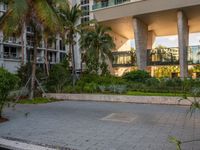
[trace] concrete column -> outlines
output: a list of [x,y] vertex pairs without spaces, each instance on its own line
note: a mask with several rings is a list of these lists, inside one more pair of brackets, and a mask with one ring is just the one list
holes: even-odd
[[140,20],[138,18],[134,18],[133,20],[134,34],[135,38],[136,52],[137,61],[138,69],[143,70],[147,69],[146,68],[147,62],[147,54],[146,49],[147,51],[148,31],[148,26]]
[[189,31],[188,20],[184,13],[182,12],[184,11],[178,11],[177,15],[177,19],[178,35],[179,51],[179,55],[180,71],[180,77],[183,78],[188,77],[188,59],[187,61],[188,53],[189,36]]

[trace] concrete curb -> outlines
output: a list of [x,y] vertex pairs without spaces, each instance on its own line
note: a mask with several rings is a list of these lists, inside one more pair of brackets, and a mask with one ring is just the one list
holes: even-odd
[[31,144],[26,143],[13,140],[3,139],[5,138],[0,138],[0,148],[4,148],[18,150],[57,150],[53,148],[49,148],[42,146]]
[[47,92],[46,97],[50,98],[54,98],[62,100],[79,101],[91,101],[110,102],[119,102],[130,103],[149,104],[154,104],[173,105],[185,105],[187,106],[191,104],[191,103],[185,100],[180,102],[179,103],[180,97],[176,97],[158,96],[137,96],[119,95],[114,95],[96,94],[73,94],[55,93],[48,93]]

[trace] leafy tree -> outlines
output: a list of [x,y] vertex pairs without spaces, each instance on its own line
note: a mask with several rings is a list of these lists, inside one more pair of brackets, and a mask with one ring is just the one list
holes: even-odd
[[9,92],[15,88],[17,84],[18,78],[14,75],[10,73],[6,70],[2,68],[0,68],[0,117],[1,119],[2,115],[3,108],[8,100],[8,98],[7,98],[9,94]]
[[[115,45],[112,38],[109,34],[109,33],[111,30],[111,28],[105,27],[96,23],[93,28],[83,32],[81,36],[80,43],[82,49],[86,51],[86,65],[90,65],[91,63],[98,64],[99,64],[99,68],[101,66],[102,62],[105,62],[107,58],[111,61],[113,60],[112,50],[115,48]],[[98,66],[97,64],[96,66]]]
[[76,4],[75,6],[69,7],[65,9],[59,9],[58,12],[60,13],[58,13],[61,19],[65,29],[64,36],[68,35],[67,36],[67,40],[66,41],[69,45],[69,51],[72,64],[72,69],[73,81],[73,85],[75,85],[76,79],[77,78],[75,64],[75,53],[74,46],[76,43],[75,38],[74,38],[80,30],[81,26],[78,22],[81,16],[82,16],[82,12],[79,5]]
[[36,66],[37,60],[36,61],[37,53],[37,47],[38,47],[42,37],[41,35],[42,31],[46,32],[46,33],[50,32],[51,33],[58,33],[62,28],[60,20],[56,12],[57,8],[65,6],[62,4],[67,2],[64,0],[4,0],[1,2],[7,2],[8,4],[8,10],[3,16],[0,21],[0,28],[3,32],[5,37],[14,36],[19,37],[23,32],[24,23],[32,26],[34,32],[33,37],[33,44],[34,42],[33,49],[32,71],[31,78],[31,82],[30,98],[31,100],[34,96],[35,82]]

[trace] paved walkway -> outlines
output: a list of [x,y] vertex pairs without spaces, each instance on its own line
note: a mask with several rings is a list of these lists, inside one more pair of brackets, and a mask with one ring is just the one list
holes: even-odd
[[[182,140],[192,140],[194,135],[196,139],[200,139],[200,113],[196,113],[195,127],[195,131],[193,131],[194,119],[189,117],[185,118],[187,107],[156,105],[114,103],[98,102],[74,102],[66,101],[64,102],[60,102],[38,105],[17,105],[14,111],[10,108],[6,110],[5,114],[10,118],[10,121],[2,124],[0,124],[0,137],[9,137],[26,140],[38,143],[48,144],[49,145],[69,147],[80,150],[175,150],[175,146],[168,142],[168,137],[171,136],[181,137]],[[200,146],[200,142],[194,142],[196,143],[183,145],[183,150],[199,150]]]

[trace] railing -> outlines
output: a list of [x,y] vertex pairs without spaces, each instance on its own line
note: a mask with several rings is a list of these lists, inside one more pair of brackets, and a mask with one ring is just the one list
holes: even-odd
[[148,66],[161,65],[178,65],[179,63],[179,49],[177,48],[155,48],[157,49],[147,50],[147,64]]
[[[147,66],[172,65],[179,65],[179,48],[176,47],[172,48],[159,47],[159,48],[152,49],[147,50]],[[113,52],[114,61],[113,62],[113,67],[125,67],[136,66],[136,53],[133,51],[115,51],[117,52]],[[192,46],[188,47],[188,63],[189,65],[193,65],[200,64],[200,45],[196,45],[198,46]]]
[[[148,66],[165,65],[179,65],[179,48],[158,48],[151,50],[147,50],[147,64]],[[188,64],[191,65],[200,64],[200,47],[199,45],[197,46],[192,46],[188,47]]]
[[16,60],[21,58],[15,53],[10,53],[4,52],[3,54],[3,58],[6,59],[15,59]]
[[92,8],[94,10],[108,7],[117,5],[129,2],[134,1],[132,2],[136,1],[135,2],[140,0],[103,0],[98,2],[93,2],[95,3]]
[[126,67],[135,66],[136,64],[136,57],[135,52],[131,51],[117,51],[119,52],[114,52],[112,53],[114,58],[112,66],[115,67]]

